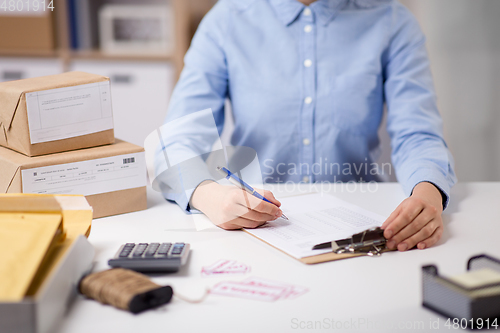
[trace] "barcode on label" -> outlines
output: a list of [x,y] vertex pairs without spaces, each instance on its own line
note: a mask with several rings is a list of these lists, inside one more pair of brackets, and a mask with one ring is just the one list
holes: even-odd
[[125,164],[134,163],[135,161],[135,157],[130,157],[132,158],[127,158],[123,159],[123,164]]

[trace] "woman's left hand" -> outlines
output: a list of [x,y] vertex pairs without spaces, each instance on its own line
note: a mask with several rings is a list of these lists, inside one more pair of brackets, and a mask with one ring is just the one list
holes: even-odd
[[416,246],[420,249],[424,249],[432,246],[441,238],[443,231],[443,224],[441,215],[443,210],[441,192],[432,184],[428,182],[421,182],[414,187],[412,195],[403,201],[382,225],[382,229],[384,229],[384,235],[387,239],[387,247],[390,249],[397,249],[400,251],[405,251]]

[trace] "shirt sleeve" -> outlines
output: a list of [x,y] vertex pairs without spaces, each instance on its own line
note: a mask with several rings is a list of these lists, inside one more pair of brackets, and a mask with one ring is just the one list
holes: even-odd
[[425,38],[412,14],[401,4],[395,3],[392,17],[391,38],[388,49],[385,55],[384,74],[384,89],[388,112],[387,130],[391,138],[392,158],[395,167],[398,180],[403,186],[406,195],[411,195],[413,189],[418,183],[426,181],[435,185],[445,197],[442,203],[445,209],[449,201],[451,187],[457,182],[453,167],[453,158],[443,138],[442,120],[438,112],[428,56],[425,46]]
[[[227,29],[228,9],[224,1],[219,1],[205,17],[200,24],[189,49],[184,59],[184,67],[172,94],[166,119],[164,124],[160,129],[161,145],[157,148],[155,156],[156,188],[160,190],[167,200],[175,201],[186,212],[199,212],[189,208],[189,201],[197,185],[207,179],[212,179],[211,175],[204,162],[223,129],[224,119],[224,104],[228,89],[228,77],[225,53],[223,49],[224,36]],[[211,109],[209,115],[205,112],[198,111]]]

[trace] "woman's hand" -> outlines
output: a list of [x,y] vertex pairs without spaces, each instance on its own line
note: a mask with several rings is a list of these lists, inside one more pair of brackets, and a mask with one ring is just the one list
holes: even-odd
[[270,191],[262,190],[256,190],[274,204],[272,204],[257,198],[245,191],[233,186],[224,186],[212,181],[204,181],[195,190],[192,196],[190,204],[193,208],[197,209],[204,213],[215,225],[227,230],[231,230],[245,228],[255,228],[260,226],[267,222],[278,218],[283,214],[278,207],[282,205],[273,195]]
[[403,201],[382,225],[382,229],[384,229],[384,236],[388,239],[387,246],[390,249],[397,249],[400,251],[405,251],[416,246],[420,249],[424,249],[433,245],[441,238],[443,231],[443,224],[441,215],[443,210],[441,192],[432,184],[428,182],[421,182],[414,187],[412,195]]

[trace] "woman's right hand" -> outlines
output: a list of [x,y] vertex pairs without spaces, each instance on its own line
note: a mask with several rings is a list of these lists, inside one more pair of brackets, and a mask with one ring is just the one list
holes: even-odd
[[279,208],[281,204],[270,191],[255,189],[272,203],[267,202],[257,198],[245,191],[234,186],[224,186],[212,181],[204,181],[195,189],[190,202],[190,206],[204,213],[213,223],[221,228],[228,230],[232,230],[244,228],[256,228],[264,224],[265,222],[275,220],[281,216],[282,212]]

